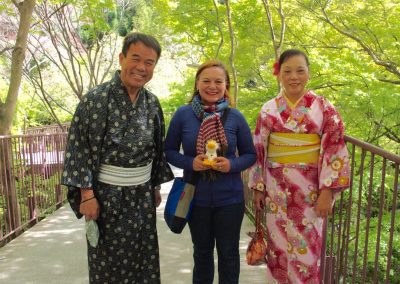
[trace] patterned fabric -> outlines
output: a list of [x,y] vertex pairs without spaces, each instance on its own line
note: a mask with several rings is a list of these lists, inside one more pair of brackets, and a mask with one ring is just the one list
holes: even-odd
[[[338,193],[349,186],[349,165],[348,152],[343,138],[344,128],[341,118],[333,106],[324,98],[309,90],[294,108],[290,108],[284,97],[280,95],[266,103],[262,108],[258,118],[254,136],[254,141],[257,152],[257,163],[250,169],[249,186],[253,188],[260,184],[264,184],[266,189],[266,217],[268,249],[267,256],[267,283],[319,283],[320,256],[322,244],[322,231],[323,219],[317,217],[314,211],[315,203],[322,188]],[[318,165],[302,163],[283,164],[267,160],[267,153],[269,137],[271,132],[298,133],[315,133],[321,137],[321,147]]]
[[[98,221],[100,233],[99,245],[96,249],[88,247],[90,283],[159,283],[159,268],[158,245],[155,218],[154,187],[173,179],[173,174],[167,163],[163,152],[164,126],[163,114],[157,97],[144,89],[141,90],[135,104],[132,104],[117,72],[112,80],[93,89],[79,103],[71,124],[65,157],[62,183],[68,186],[68,200],[78,218],[83,217],[79,212],[80,188],[92,187],[101,207],[101,212]],[[132,168],[144,166],[152,162],[151,180],[141,185],[121,187],[108,185],[98,182],[97,177],[100,163],[119,167]]]
[[222,152],[225,153],[228,145],[223,126],[220,118],[223,111],[228,107],[228,103],[225,98],[217,102],[217,104],[212,106],[208,106],[202,105],[199,95],[194,97],[192,103],[192,107],[194,111],[198,118],[202,121],[197,139],[196,149],[198,154],[204,154],[206,150],[205,149],[205,145],[208,140],[212,139],[219,142]]
[[149,183],[137,186],[126,187],[114,186],[109,185],[99,182],[97,187],[98,199],[102,209],[98,221],[100,232],[99,245],[95,248],[88,246],[89,275],[90,283],[104,284],[125,283],[134,283],[138,284],[147,283],[160,283],[159,252],[158,240],[156,226],[156,213],[153,190]]

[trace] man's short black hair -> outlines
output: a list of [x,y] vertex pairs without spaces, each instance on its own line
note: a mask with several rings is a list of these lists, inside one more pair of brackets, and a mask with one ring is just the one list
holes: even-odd
[[141,42],[148,47],[152,48],[157,54],[157,62],[161,55],[161,47],[157,39],[150,35],[145,34],[136,32],[132,32],[125,37],[123,43],[122,52],[125,57],[131,44],[135,44],[139,42]]

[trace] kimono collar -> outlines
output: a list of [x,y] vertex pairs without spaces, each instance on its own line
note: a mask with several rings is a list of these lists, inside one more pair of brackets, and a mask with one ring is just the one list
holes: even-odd
[[302,100],[304,96],[307,92],[306,90],[295,102],[293,102],[291,101],[284,90],[283,92],[282,90],[281,94],[285,100],[287,104],[290,108],[291,109],[293,110],[297,107],[298,103]]
[[125,106],[126,105],[136,107],[143,99],[145,88],[142,87],[139,91],[136,100],[132,102],[129,96],[127,89],[123,83],[120,77],[120,70],[117,70],[114,74],[113,78],[111,80],[111,84],[113,88],[113,93],[115,97],[116,100],[121,104]]

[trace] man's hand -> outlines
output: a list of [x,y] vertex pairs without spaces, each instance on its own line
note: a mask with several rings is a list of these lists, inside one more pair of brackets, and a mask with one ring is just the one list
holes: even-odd
[[156,207],[160,207],[159,206],[161,203],[162,199],[160,191],[160,190],[159,186],[157,189],[157,186],[154,190],[155,198],[155,203]]
[[89,188],[81,188],[81,201],[79,210],[82,215],[84,215],[86,220],[95,220],[98,218],[100,211],[100,207],[98,202],[94,195],[93,190]]
[[316,202],[315,208],[314,209],[316,213],[317,217],[327,217],[327,216],[332,214],[333,196],[332,191],[329,189],[322,189],[320,193]]

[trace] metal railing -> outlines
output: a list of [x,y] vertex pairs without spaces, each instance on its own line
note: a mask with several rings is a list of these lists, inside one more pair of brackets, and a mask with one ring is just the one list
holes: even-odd
[[58,125],[59,124],[48,125],[35,127],[31,127],[24,130],[24,134],[29,135],[35,134],[52,133],[63,133],[68,132],[70,125],[70,123],[65,123]]
[[[386,151],[382,149],[349,136],[344,136],[350,153],[351,173],[350,188],[341,193],[336,202],[333,211],[333,216],[329,217],[324,232],[324,244],[321,262],[321,283],[400,283],[400,201],[399,174],[400,156]],[[248,213],[254,217],[254,208],[252,200],[252,191],[247,188],[247,172],[243,176],[245,187],[246,205]]]
[[61,206],[66,197],[66,189],[60,185],[60,181],[64,156],[64,151],[67,137],[67,133],[42,133],[44,134],[4,136],[0,136],[0,246],[4,245],[6,242],[20,234],[24,229],[36,223],[48,212]]

